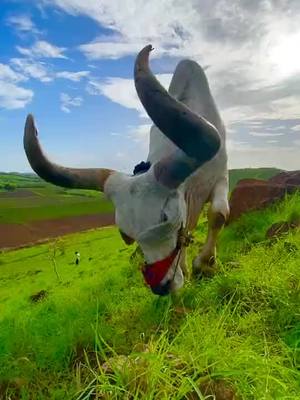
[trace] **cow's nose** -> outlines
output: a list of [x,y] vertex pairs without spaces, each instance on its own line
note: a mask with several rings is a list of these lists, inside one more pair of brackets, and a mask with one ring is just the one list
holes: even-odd
[[158,285],[153,287],[151,287],[152,292],[157,295],[164,296],[169,294],[170,292],[171,285],[171,281],[167,281],[166,283],[162,285]]

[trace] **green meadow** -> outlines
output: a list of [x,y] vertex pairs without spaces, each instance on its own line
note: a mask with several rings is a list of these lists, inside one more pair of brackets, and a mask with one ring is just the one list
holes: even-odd
[[[0,253],[0,398],[7,399],[192,399],[242,399],[249,400],[300,399],[300,231],[292,231],[277,239],[266,239],[265,232],[275,222],[293,219],[300,216],[300,194],[295,194],[266,210],[249,213],[222,231],[218,246],[218,273],[214,278],[197,281],[190,279],[177,294],[162,298],[152,295],[143,282],[139,267],[142,261],[135,245],[127,247],[122,241],[115,227],[101,229],[63,237],[49,243],[19,250]],[[207,227],[206,218],[201,218],[189,251],[189,265],[204,241]],[[74,265],[74,253],[77,249],[82,254],[79,266]]]
[[113,206],[101,193],[97,192],[93,195],[88,196],[84,193],[72,193],[60,191],[53,191],[46,189],[40,189],[37,191],[32,191],[33,194],[27,197],[0,197],[0,223],[17,223],[21,224],[32,221],[85,215],[105,213],[113,212]]
[[8,191],[3,189],[0,193],[0,223],[16,223],[21,224],[32,221],[77,216],[106,213],[113,213],[113,207],[110,201],[109,202],[101,192],[93,191],[66,189],[60,188],[43,182],[34,176],[8,174],[6,175],[0,174],[0,186],[4,187],[6,183],[13,185],[15,189]]

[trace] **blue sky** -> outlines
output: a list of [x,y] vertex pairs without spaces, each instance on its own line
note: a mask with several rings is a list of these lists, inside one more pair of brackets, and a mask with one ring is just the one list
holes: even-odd
[[167,87],[178,60],[189,57],[205,66],[212,91],[226,125],[228,133],[229,167],[275,166],[287,169],[300,169],[300,62],[299,49],[300,41],[300,6],[298,1],[243,1],[235,2],[223,0],[153,0],[146,2],[139,0],[2,0],[0,18],[1,55],[0,60],[0,124],[1,130],[0,171],[31,171],[21,145],[26,114],[30,112],[35,115],[43,148],[53,160],[68,166],[91,167],[108,167],[129,172],[136,163],[147,157],[148,135],[151,122],[145,114],[136,96],[132,79],[135,55],[145,44],[152,43],[156,49],[152,56],[151,65],[159,80]]

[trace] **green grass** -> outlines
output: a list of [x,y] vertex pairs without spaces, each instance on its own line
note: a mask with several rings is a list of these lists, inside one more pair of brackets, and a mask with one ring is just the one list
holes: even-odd
[[[10,173],[8,174],[0,173],[0,188],[6,183],[13,183],[17,189],[11,192],[0,191],[0,223],[11,223],[22,224],[33,221],[39,220],[78,216],[114,212],[113,204],[105,198],[105,196],[97,191],[91,191],[75,189],[65,189],[46,183],[36,176],[31,174],[22,174]],[[28,194],[24,197],[24,190]]]
[[[218,274],[211,280],[187,282],[178,294],[164,298],[156,297],[144,286],[136,257],[131,259],[134,249],[123,244],[116,228],[107,228],[69,236],[50,243],[20,250],[2,253],[0,257],[0,398],[41,399],[210,399],[208,386],[223,387],[233,391],[243,400],[299,399],[300,387],[300,267],[300,231],[290,232],[278,240],[265,240],[265,232],[272,223],[300,215],[300,194],[295,194],[269,209],[246,215],[223,231],[219,241]],[[201,220],[196,232],[196,240],[189,252],[189,263],[205,239],[206,223]],[[34,304],[29,298],[44,289],[48,295]],[[80,251],[82,260],[78,268],[74,264],[74,253]],[[59,280],[54,270],[55,259]]]
[[17,190],[13,193],[13,197],[4,197],[0,195],[0,223],[18,223],[20,224],[32,221],[47,219],[52,219],[64,217],[75,216],[113,212],[114,209],[112,203],[108,201],[102,193],[92,191],[68,190],[64,190],[52,187],[38,188],[31,189],[33,196],[25,197],[15,197]]
[[59,197],[49,205],[49,199],[35,202],[33,201],[24,201],[21,206],[19,202],[13,203],[15,202],[0,201],[0,223],[16,223],[20,224],[37,220],[54,219],[58,218],[96,214],[113,212],[114,209],[111,203],[104,199],[96,198],[92,199],[86,198],[71,197],[66,199]]
[[11,183],[15,185],[19,188],[30,187],[43,187],[46,185],[45,184],[40,178],[33,174],[28,174],[10,173],[6,173],[0,172],[0,188],[3,184],[10,183]]

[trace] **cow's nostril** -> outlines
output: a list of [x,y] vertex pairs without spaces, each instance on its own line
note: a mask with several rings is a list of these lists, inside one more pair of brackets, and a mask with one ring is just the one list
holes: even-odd
[[168,281],[166,284],[162,285],[158,285],[154,287],[151,287],[152,292],[157,295],[164,296],[169,294],[170,292],[171,281]]

